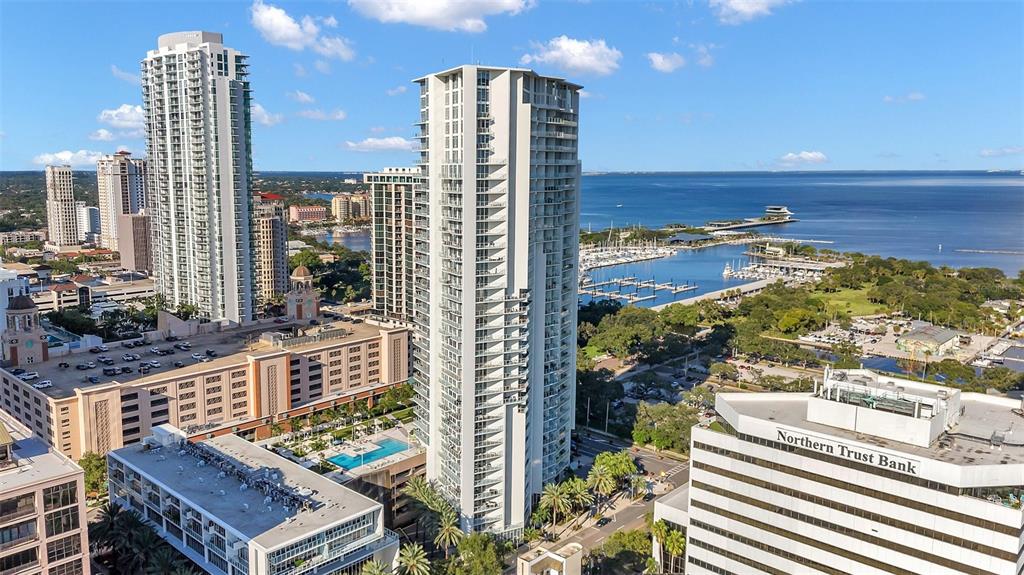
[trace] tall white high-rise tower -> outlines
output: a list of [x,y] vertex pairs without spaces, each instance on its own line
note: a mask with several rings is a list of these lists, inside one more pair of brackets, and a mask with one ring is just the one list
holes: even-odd
[[574,425],[579,193],[580,164],[577,156],[579,85],[522,69],[462,66],[420,78],[420,126],[422,183],[413,194],[412,318],[414,326],[414,386],[419,407],[416,434],[428,447],[427,474],[460,509],[464,528],[513,535],[522,529],[545,482],[555,480],[569,465],[571,431]]
[[100,247],[118,251],[118,228],[119,216],[124,215],[137,214],[145,205],[145,190],[146,168],[145,160],[138,158],[132,158],[130,152],[122,151],[101,157],[97,162],[97,179],[100,221]]
[[45,171],[47,198],[46,202],[48,233],[47,244],[58,248],[79,245],[78,211],[73,192],[73,175],[71,165],[46,166]]
[[246,56],[223,45],[220,33],[194,31],[160,35],[157,49],[149,51],[142,63],[142,85],[146,122],[148,162],[147,210],[152,218],[154,270],[158,290],[172,307],[182,303],[196,305],[201,316],[238,322],[253,319],[254,300],[251,228],[252,213],[250,97]]

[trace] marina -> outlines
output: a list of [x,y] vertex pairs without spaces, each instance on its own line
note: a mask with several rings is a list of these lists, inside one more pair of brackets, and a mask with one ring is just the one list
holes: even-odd
[[653,279],[643,280],[631,276],[597,281],[588,280],[580,283],[579,294],[597,298],[619,299],[629,303],[636,303],[652,301],[658,298],[658,291],[664,292],[674,297],[681,293],[697,290],[697,285],[686,282],[680,284],[671,280],[664,282],[658,282]]

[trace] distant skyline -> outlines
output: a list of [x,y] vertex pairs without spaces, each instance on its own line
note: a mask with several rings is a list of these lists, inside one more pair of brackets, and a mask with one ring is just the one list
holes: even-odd
[[251,56],[254,168],[259,171],[360,171],[413,164],[418,100],[413,78],[464,63],[527,67],[583,84],[580,155],[585,171],[889,170],[1024,169],[1024,4],[1017,2],[790,2],[786,0],[694,0],[686,2],[585,2],[516,0],[407,2],[392,0],[265,2],[4,2],[0,7],[0,170],[41,170],[44,163],[72,163],[76,169],[95,169],[95,156],[122,148],[144,156],[138,65],[160,34],[184,30],[223,32],[225,44]]

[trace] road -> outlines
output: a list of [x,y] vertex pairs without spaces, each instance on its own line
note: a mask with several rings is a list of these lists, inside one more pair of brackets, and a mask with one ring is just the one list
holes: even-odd
[[[594,434],[587,435],[585,430],[580,430],[580,460],[587,462],[585,468],[582,464],[576,473],[584,475],[597,454],[604,451],[618,451],[622,449],[630,449],[655,483],[655,490],[661,496],[687,481],[689,477],[689,463],[660,455],[653,451],[642,448],[632,449],[631,445],[623,441]],[[563,539],[558,543],[577,542],[583,545],[584,549],[592,549],[600,545],[616,531],[636,529],[644,526],[644,515],[653,509],[654,501],[635,501],[622,508],[625,501],[620,497],[611,512],[605,512],[613,521],[602,527],[586,527]]]

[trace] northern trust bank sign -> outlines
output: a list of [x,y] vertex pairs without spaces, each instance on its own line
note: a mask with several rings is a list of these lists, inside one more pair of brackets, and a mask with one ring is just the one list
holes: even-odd
[[777,428],[777,441],[790,445],[871,465],[904,473],[915,475],[919,474],[919,461],[884,453],[844,443],[821,437],[792,431],[787,429]]

